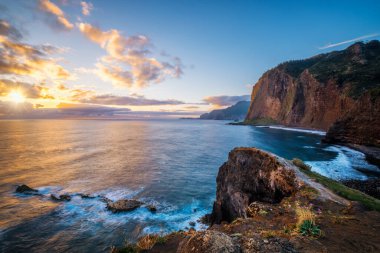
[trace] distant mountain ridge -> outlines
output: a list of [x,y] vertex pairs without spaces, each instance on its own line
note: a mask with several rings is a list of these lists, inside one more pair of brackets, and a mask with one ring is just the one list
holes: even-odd
[[279,124],[294,127],[299,127],[328,130],[326,141],[338,143],[352,143],[380,147],[380,41],[371,41],[367,43],[356,43],[343,50],[319,55],[303,60],[291,61],[283,63],[265,73],[254,86],[251,97],[251,105],[244,123],[250,124]]
[[221,120],[243,120],[246,116],[250,105],[250,101],[241,101],[227,108],[223,109],[214,110],[209,113],[201,114],[200,119]]

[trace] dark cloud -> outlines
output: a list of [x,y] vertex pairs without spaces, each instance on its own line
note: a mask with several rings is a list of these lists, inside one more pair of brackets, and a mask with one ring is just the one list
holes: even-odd
[[11,39],[15,40],[19,40],[22,38],[22,34],[16,29],[10,25],[7,21],[0,19],[0,35],[11,38]]
[[240,96],[210,96],[203,99],[206,103],[212,104],[218,106],[228,106],[236,104],[237,102],[244,101],[248,101],[250,100],[250,96],[248,95],[244,95]]
[[143,96],[125,96],[103,95],[99,95],[97,96],[93,96],[89,98],[80,99],[79,102],[84,103],[96,104],[111,105],[137,106],[163,105],[177,105],[184,104],[184,102],[177,100],[170,99],[168,100],[164,100],[148,99]]
[[113,117],[118,114],[122,115],[130,112],[130,109],[126,108],[121,108],[102,106],[95,106],[80,104],[70,104],[62,103],[58,105],[58,108],[48,108],[44,109],[40,104],[33,105],[33,104],[27,102],[21,103],[15,103],[8,101],[0,101],[0,118],[5,119],[28,119],[32,118],[36,119],[49,118],[69,118],[92,117]]

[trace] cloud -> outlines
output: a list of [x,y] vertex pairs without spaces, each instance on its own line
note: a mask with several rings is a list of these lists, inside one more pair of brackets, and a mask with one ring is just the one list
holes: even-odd
[[183,65],[179,57],[171,58],[170,62],[157,59],[152,56],[151,48],[154,47],[147,37],[143,35],[124,37],[119,30],[114,29],[107,31],[103,31],[97,27],[87,23],[79,23],[78,28],[88,39],[97,44],[109,54],[99,59],[96,65],[96,74],[106,81],[110,81],[115,85],[121,87],[144,87],[154,83],[159,83],[163,81],[168,77],[179,78],[183,73]]
[[14,40],[18,40],[22,38],[22,34],[16,29],[10,25],[7,21],[3,20],[0,20],[0,35],[3,36],[8,37]]
[[22,82],[15,82],[10,80],[4,79],[0,79],[0,96],[6,96],[10,93],[14,91],[17,91],[27,98],[38,99],[54,99],[54,97],[53,96],[49,94],[49,88],[41,85],[33,85],[28,83]]
[[28,102],[20,103],[15,103],[7,101],[0,101],[0,118],[5,119],[17,119],[60,118],[104,117],[113,117],[119,114],[121,115],[125,114],[130,113],[130,109],[126,108],[122,108],[101,106],[96,106],[79,104],[61,103],[55,108],[43,108],[43,105],[37,104],[34,105]]
[[164,100],[148,99],[143,96],[139,96],[135,97],[131,96],[124,96],[104,95],[96,95],[98,96],[93,96],[89,98],[80,99],[79,102],[85,103],[96,104],[111,105],[134,106],[140,106],[163,105],[176,105],[185,104],[182,101],[169,99],[170,100]]
[[46,13],[49,23],[50,24],[54,27],[56,27],[61,28],[65,30],[70,30],[74,28],[74,25],[66,18],[64,13],[57,5],[53,3],[48,0],[39,0],[39,9],[44,12]]
[[52,54],[59,52],[61,52],[61,49],[48,45],[35,46],[23,43],[18,40],[22,37],[17,35],[19,32],[14,28],[10,26],[8,22],[1,20],[0,45],[0,74],[8,74],[29,76],[38,78],[63,79],[70,79],[70,73],[58,64],[58,59],[52,58]]
[[86,16],[89,16],[91,12],[93,9],[93,4],[89,2],[82,1],[81,4],[82,10],[82,14]]
[[379,33],[375,33],[377,34],[371,34],[362,36],[352,39],[336,43],[332,44],[331,44],[326,45],[318,48],[321,50],[331,48],[346,44],[354,42],[359,41],[366,39],[377,37],[379,37],[380,35]]
[[244,95],[240,96],[210,96],[203,99],[206,103],[212,104],[218,106],[228,106],[236,104],[237,102],[244,101],[248,101],[250,100],[250,96],[248,95]]

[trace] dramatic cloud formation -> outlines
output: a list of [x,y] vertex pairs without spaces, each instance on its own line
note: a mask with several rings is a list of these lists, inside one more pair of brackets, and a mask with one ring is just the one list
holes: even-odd
[[248,95],[243,95],[241,96],[210,96],[203,99],[206,103],[212,104],[218,106],[228,106],[233,105],[240,101],[248,101],[250,100],[250,96]]
[[48,0],[39,0],[39,9],[46,13],[49,23],[50,24],[54,27],[62,28],[66,30],[70,30],[73,29],[74,25],[66,18],[64,13],[57,5],[53,3]]
[[178,58],[173,58],[171,62],[161,61],[151,56],[152,52],[148,49],[152,46],[148,38],[144,36],[135,36],[125,37],[117,30],[113,29],[108,31],[104,31],[87,23],[78,24],[79,29],[86,37],[106,50],[108,54],[100,59],[96,65],[97,69],[96,73],[104,80],[110,81],[115,85],[123,87],[143,87],[153,83],[158,83],[163,81],[168,76],[178,78],[183,74],[181,60]]
[[88,2],[82,1],[81,4],[82,10],[82,14],[86,16],[89,16],[93,8],[93,4]]
[[4,79],[0,79],[0,96],[6,96],[15,91],[20,92],[23,96],[27,98],[38,99],[54,99],[54,97],[53,96],[49,94],[49,88],[41,85],[34,85],[22,82],[16,82],[9,80]]
[[380,35],[379,33],[375,34],[372,34],[366,35],[352,39],[336,43],[332,44],[329,44],[319,48],[320,49],[326,49],[339,46],[341,45],[348,44],[353,42],[360,41],[366,39],[377,37],[379,37]]
[[11,27],[8,22],[1,20],[0,39],[0,75],[5,74],[24,75],[39,78],[44,78],[48,77],[52,79],[69,79],[70,73],[57,63],[58,59],[51,58],[51,55],[60,51],[61,50],[50,45],[34,46],[20,42],[21,35],[15,28]]
[[140,106],[161,105],[177,105],[184,104],[184,102],[176,100],[162,100],[148,99],[143,96],[125,96],[103,95],[99,95],[97,96],[93,96],[89,98],[81,99],[80,98],[79,102],[86,103],[97,104],[112,105],[135,106]]

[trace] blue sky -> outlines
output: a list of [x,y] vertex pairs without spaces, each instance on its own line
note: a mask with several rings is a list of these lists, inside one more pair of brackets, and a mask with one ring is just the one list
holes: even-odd
[[[62,58],[60,64],[70,72],[75,72],[76,78],[65,81],[64,85],[71,89],[79,88],[95,91],[97,95],[110,94],[117,96],[133,96],[137,94],[146,98],[160,100],[174,99],[187,104],[175,105],[128,107],[134,110],[177,110],[204,102],[204,98],[223,95],[230,96],[246,95],[251,93],[251,87],[265,71],[284,61],[303,58],[347,47],[350,43],[343,44],[322,49],[327,45],[347,41],[366,36],[364,40],[379,39],[380,27],[380,1],[212,1],[190,1],[186,0],[172,1],[163,0],[115,1],[85,1],[93,6],[88,16],[82,14],[81,1],[65,0],[49,0],[64,13],[64,17],[75,27],[67,31],[51,24],[51,13],[41,10],[39,1],[3,0],[0,3],[8,9],[2,13],[2,19],[7,20],[25,34],[22,41],[33,45],[48,44],[69,50],[56,57]],[[105,80],[90,71],[78,71],[78,69],[92,70],[101,57],[107,55],[106,50],[89,39],[78,27],[78,23],[86,23],[105,32],[114,29],[124,36],[142,35],[147,37],[152,45],[150,49],[153,57],[161,58],[163,53],[170,55],[163,58],[169,62],[175,57],[181,58],[183,74],[179,77],[168,76],[158,82],[149,82],[143,87],[136,85],[121,88],[109,80]],[[198,105],[200,111],[211,109],[216,104]],[[45,103],[49,107],[55,103]]]

